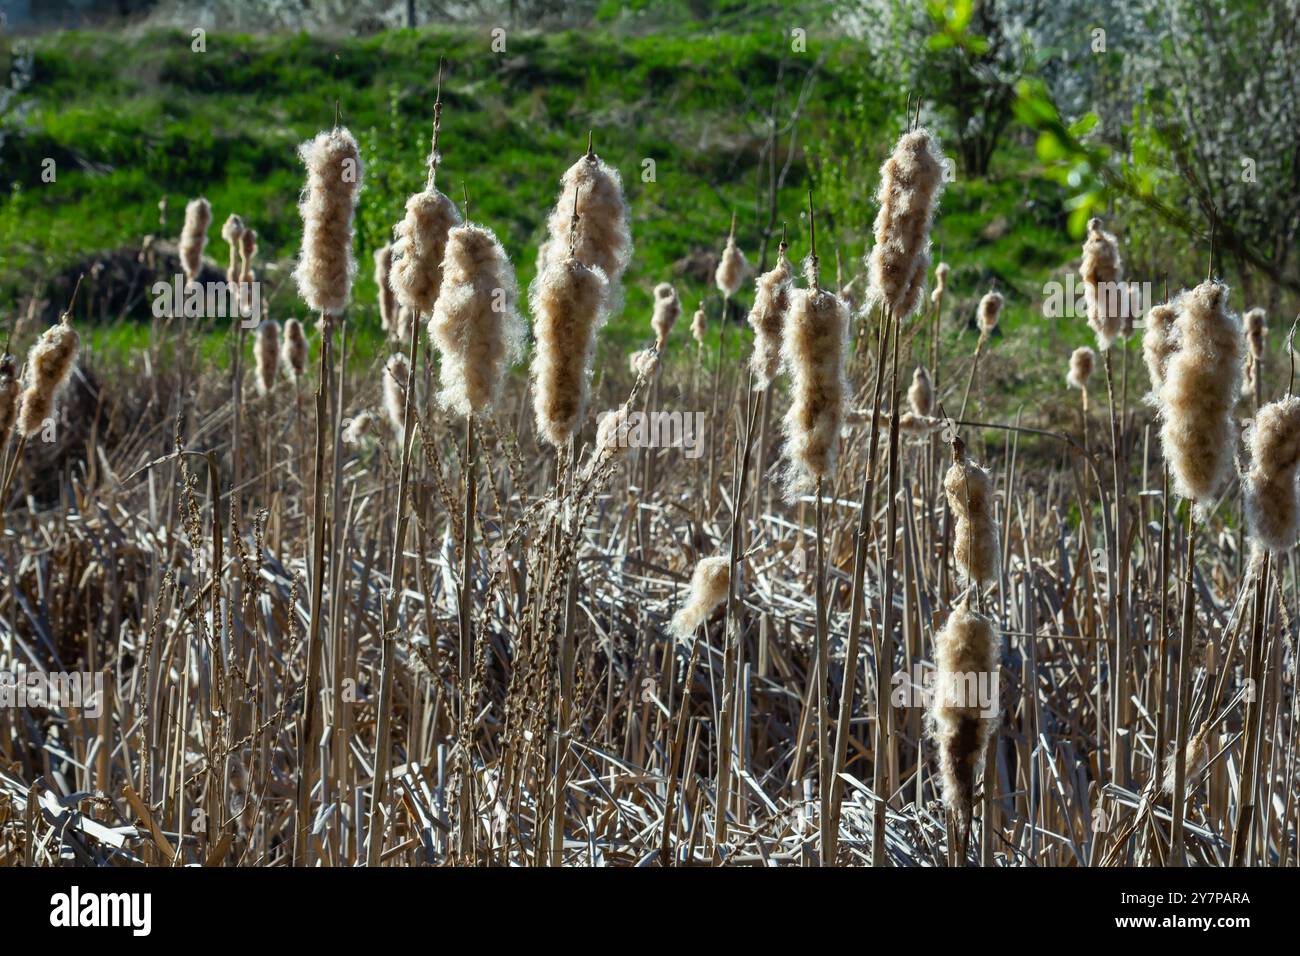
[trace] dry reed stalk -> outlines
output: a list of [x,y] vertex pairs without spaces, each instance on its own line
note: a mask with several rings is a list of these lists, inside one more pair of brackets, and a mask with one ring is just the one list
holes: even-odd
[[976,376],[980,358],[988,340],[998,324],[1004,303],[1003,295],[995,291],[991,291],[982,297],[977,309],[977,325],[980,333],[974,353],[958,416],[959,420],[964,420],[973,383]]

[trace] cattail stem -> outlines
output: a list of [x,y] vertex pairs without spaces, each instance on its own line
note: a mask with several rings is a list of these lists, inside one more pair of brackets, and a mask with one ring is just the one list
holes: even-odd
[[[470,723],[473,719],[475,695],[473,686],[474,656],[474,640],[472,626],[472,557],[474,545],[474,528],[477,504],[477,465],[472,416],[466,416],[464,509],[462,531],[462,545],[461,588],[458,600],[459,664],[461,694],[460,731],[462,747],[469,748]],[[459,848],[462,865],[474,859],[474,838],[476,830],[472,816],[472,767],[468,748],[462,756],[463,764],[460,793]]]
[[816,525],[815,550],[815,604],[816,676],[815,680],[817,741],[819,765],[819,808],[820,842],[819,849],[822,866],[834,866],[836,840],[830,829],[834,822],[831,811],[831,748],[828,741],[830,726],[828,706],[828,691],[829,645],[826,598],[826,576],[824,542],[825,527],[824,508],[824,479],[818,477],[816,485],[815,521]]
[[1186,545],[1182,623],[1174,700],[1175,710],[1174,760],[1175,764],[1174,790],[1172,800],[1171,844],[1167,864],[1171,866],[1185,866],[1184,830],[1187,728],[1190,693],[1187,686],[1189,674],[1191,650],[1195,631],[1195,599],[1194,582],[1196,529],[1191,501],[1187,502],[1186,528]]
[[[724,294],[718,338],[718,352],[713,379],[710,418],[710,422],[717,422],[718,405],[724,359],[725,341],[730,308],[730,296]],[[712,454],[709,458],[706,490],[708,509],[711,514],[716,498],[715,463],[718,457]]]
[[958,418],[963,420],[965,419],[968,402],[980,359],[987,337],[983,332],[980,337],[973,355],[972,362],[964,392]]
[[1260,715],[1263,709],[1264,686],[1264,663],[1267,655],[1265,635],[1271,555],[1268,551],[1262,551],[1256,584],[1248,665],[1253,693],[1247,703],[1243,729],[1244,744],[1238,792],[1238,809],[1233,831],[1229,865],[1233,867],[1247,865],[1247,843],[1255,813],[1258,763],[1257,758],[1260,742]]
[[389,591],[382,604],[381,633],[382,646],[379,696],[376,727],[376,752],[367,830],[367,866],[374,868],[380,865],[384,840],[384,813],[391,755],[392,690],[396,658],[396,619],[398,604],[403,588],[404,544],[409,517],[409,473],[415,434],[413,409],[419,345],[419,314],[412,318],[408,350],[411,359],[408,363],[403,425],[403,449],[399,472],[397,513],[390,568]]

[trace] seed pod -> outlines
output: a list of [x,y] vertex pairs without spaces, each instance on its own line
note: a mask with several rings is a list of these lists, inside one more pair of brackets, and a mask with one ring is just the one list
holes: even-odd
[[257,374],[256,383],[259,394],[267,396],[274,388],[280,348],[280,325],[276,320],[266,319],[260,323],[254,343],[254,354]]
[[285,325],[281,356],[285,370],[296,385],[305,373],[309,350],[308,344],[302,324],[298,319],[289,319]]
[[783,331],[790,304],[790,296],[793,289],[793,268],[786,255],[787,244],[783,242],[779,245],[777,261],[773,269],[758,277],[753,305],[747,319],[754,332],[754,344],[749,366],[754,376],[756,390],[766,390],[775,378],[780,367]]
[[1156,305],[1149,311],[1144,325],[1143,354],[1152,387],[1150,399],[1154,402],[1159,389],[1164,381],[1169,360],[1178,347],[1178,340],[1175,322],[1179,304],[1177,299],[1170,303]]
[[990,621],[970,608],[969,595],[953,608],[944,626],[934,637],[936,674],[928,724],[938,748],[944,804],[966,830],[969,826],[975,780],[983,768],[989,742],[997,728],[996,710],[990,716],[972,691],[988,680],[996,690],[1000,652],[1000,640]]
[[1092,349],[1086,346],[1081,346],[1072,353],[1069,364],[1069,369],[1066,380],[1069,387],[1082,390],[1086,390],[1090,376],[1093,370],[1096,356]]
[[1300,488],[1297,482],[1297,469],[1300,464],[1300,397],[1289,396],[1261,407],[1245,436],[1251,463],[1243,482],[1245,512],[1250,533],[1259,545],[1271,551],[1285,551],[1295,544],[1300,533]]
[[681,303],[673,286],[668,283],[659,283],[654,290],[654,308],[652,320],[652,327],[655,332],[657,349],[662,352],[666,344],[668,335],[676,323],[681,313]]
[[441,355],[439,402],[463,416],[484,412],[497,401],[507,368],[522,357],[526,328],[517,308],[519,292],[513,268],[494,232],[484,227],[468,223],[453,228],[448,235],[440,293],[429,323],[429,335]]
[[993,484],[989,473],[965,456],[959,443],[954,443],[954,461],[945,476],[944,485],[948,502],[955,518],[955,525],[953,533],[954,555],[958,566],[972,583],[980,584],[991,580],[996,576],[998,568],[997,528],[993,516]]
[[53,414],[57,398],[67,382],[75,364],[80,344],[78,333],[68,322],[69,317],[65,312],[61,322],[47,329],[29,352],[27,363],[27,384],[22,396],[19,418],[19,433],[28,438],[40,431]]
[[868,257],[871,299],[886,304],[899,320],[906,318],[918,304],[930,263],[930,230],[942,185],[942,160],[939,146],[929,131],[923,128],[902,136],[890,157],[881,168],[881,181],[877,196],[880,207],[874,226],[874,245]]
[[1121,260],[1117,241],[1114,235],[1103,230],[1101,219],[1089,219],[1080,268],[1080,275],[1084,282],[1089,324],[1096,333],[1099,351],[1107,350],[1124,329],[1124,317],[1129,310],[1126,293],[1121,283]]
[[586,413],[590,386],[591,364],[595,351],[596,333],[606,318],[607,280],[600,268],[590,268],[573,256],[551,263],[530,288],[537,353],[532,365],[535,416],[538,429],[544,440],[557,447],[563,447],[581,426]]
[[716,556],[700,560],[695,567],[686,601],[671,620],[669,630],[676,639],[682,641],[689,640],[700,625],[705,622],[714,609],[724,602],[728,595],[730,571],[730,558],[726,556]]
[[383,394],[385,411],[390,423],[399,439],[403,437],[405,424],[406,390],[409,374],[409,365],[406,357],[401,351],[391,355],[385,366],[383,381]]
[[997,326],[1004,303],[1003,295],[995,291],[991,291],[982,297],[979,303],[977,313],[977,324],[981,334],[981,338],[987,338]]
[[[408,197],[404,219],[395,227],[389,280],[399,305],[415,313],[431,314],[440,290],[446,243],[451,229],[460,222],[460,215],[454,203],[434,186]],[[404,343],[410,338],[399,338]]]
[[294,276],[301,296],[311,309],[325,315],[340,315],[348,303],[357,266],[352,250],[354,212],[362,179],[362,162],[356,140],[345,127],[321,133],[299,146],[298,155],[307,168],[307,182],[298,206],[303,225],[302,249]]
[[[1190,786],[1205,769],[1208,764],[1208,751],[1207,740],[1210,729],[1210,722],[1203,722],[1198,730],[1188,741],[1185,751],[1185,782]],[[1162,787],[1163,793],[1170,794],[1174,793],[1176,782],[1176,762],[1174,758],[1174,748],[1166,757]]]
[[927,418],[932,414],[933,402],[933,384],[928,370],[919,365],[914,371],[912,383],[908,391],[909,403],[914,414],[923,418]]
[[240,271],[237,265],[237,261],[241,248],[241,240],[245,227],[241,217],[236,214],[231,213],[223,225],[221,231],[222,238],[228,245],[229,254],[226,278],[228,285],[235,285],[239,282]]
[[734,233],[734,220],[733,231],[729,237],[718,265],[715,271],[715,284],[725,297],[731,298],[739,289],[749,270],[749,265],[745,257],[736,245]]
[[355,445],[361,445],[369,434],[374,425],[374,418],[369,411],[363,411],[348,421],[342,432],[342,439],[346,444]]
[[692,324],[692,334],[698,345],[703,346],[707,330],[707,322],[705,312],[701,306],[694,314]]
[[2,450],[12,430],[17,416],[20,396],[20,386],[17,376],[18,372],[15,357],[5,352],[0,358],[0,450]]
[[940,262],[935,269],[935,287],[931,294],[931,302],[937,306],[941,301],[946,291],[946,281],[950,268],[948,264],[944,262]]
[[[548,220],[549,239],[539,248],[537,274],[541,275],[568,258],[572,246],[572,256],[588,268],[599,269],[605,278],[610,300],[605,310],[613,314],[621,308],[622,298],[621,279],[630,261],[633,250],[629,219],[619,172],[589,151],[566,171],[561,181],[560,197]],[[572,238],[575,190],[577,197],[576,211],[579,222],[576,242]]]
[[1226,308],[1228,289],[1223,284],[1209,280],[1180,296],[1175,327],[1179,345],[1168,361],[1167,374],[1158,392],[1162,448],[1172,474],[1176,493],[1195,502],[1200,513],[1232,470],[1237,430],[1231,414],[1240,393],[1243,342],[1240,319]]
[[382,331],[390,332],[395,322],[398,307],[396,298],[390,279],[390,273],[393,263],[392,244],[385,244],[374,251],[374,278],[377,289],[377,295]]
[[183,226],[178,249],[182,267],[188,284],[196,280],[201,270],[203,252],[208,240],[207,233],[212,221],[212,213],[210,205],[205,198],[196,198],[187,204]]

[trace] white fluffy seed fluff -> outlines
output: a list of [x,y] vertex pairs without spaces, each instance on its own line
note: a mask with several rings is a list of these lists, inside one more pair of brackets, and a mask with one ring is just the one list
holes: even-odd
[[748,260],[736,245],[734,233],[729,236],[715,272],[715,284],[721,293],[729,298],[736,294],[749,271]]
[[587,153],[569,168],[562,177],[559,198],[548,219],[548,239],[539,247],[537,275],[543,274],[552,266],[562,263],[569,257],[573,222],[575,189],[577,194],[578,233],[571,254],[581,263],[592,269],[599,269],[605,278],[610,299],[606,310],[612,314],[618,311],[622,302],[621,279],[631,259],[633,249],[628,209],[625,202],[620,173],[593,153]]
[[382,331],[390,332],[395,324],[398,305],[390,280],[393,256],[391,244],[385,244],[374,251],[374,279],[377,289],[377,295]]
[[1094,367],[1096,356],[1092,349],[1085,345],[1075,349],[1071,356],[1066,381],[1069,387],[1082,390],[1086,390],[1090,376]]
[[2,450],[11,432],[18,413],[20,390],[15,356],[5,353],[0,359],[0,450]]
[[429,334],[441,357],[439,402],[463,416],[484,412],[497,401],[507,368],[522,357],[526,328],[517,308],[519,294],[514,269],[494,232],[484,227],[469,223],[453,228],[448,235],[440,292],[429,323]]
[[586,413],[590,388],[591,366],[595,350],[597,332],[605,320],[608,283],[600,268],[589,267],[573,256],[550,263],[530,287],[531,310],[533,314],[536,351],[532,366],[534,414],[539,432],[544,440],[557,447],[563,447],[581,426]]
[[955,518],[953,533],[954,556],[958,566],[968,579],[978,584],[992,580],[997,574],[999,559],[997,542],[998,534],[993,512],[993,482],[988,472],[963,455],[951,465],[945,477],[944,486],[949,505]]
[[1285,551],[1295,544],[1300,532],[1300,487],[1297,483],[1297,470],[1300,465],[1300,397],[1288,396],[1260,408],[1245,436],[1250,458],[1250,466],[1243,480],[1245,512],[1249,531],[1259,545],[1271,551]]
[[756,390],[766,390],[775,378],[780,367],[783,332],[793,287],[793,268],[786,255],[787,245],[783,242],[779,247],[777,262],[773,269],[757,277],[753,304],[747,320],[754,333],[754,342],[750,360],[750,367],[754,377]]
[[74,368],[80,345],[79,335],[69,323],[67,313],[61,322],[47,329],[32,347],[28,355],[26,388],[22,395],[18,426],[20,434],[28,438],[42,430],[46,422],[52,418],[58,396],[66,385]]
[[847,309],[837,296],[818,287],[812,269],[808,267],[805,274],[810,287],[793,290],[782,343],[782,364],[790,376],[792,401],[783,423],[785,439],[784,455],[788,463],[785,484],[785,495],[790,498],[814,489],[818,480],[833,477],[848,391],[844,366],[848,340],[849,318]]
[[698,345],[702,346],[704,345],[707,329],[707,320],[704,310],[702,306],[696,310],[693,316],[692,325],[692,334]]
[[256,367],[256,384],[259,394],[268,395],[274,387],[280,351],[280,325],[276,320],[266,319],[259,324],[254,342],[254,355]]
[[935,287],[931,294],[931,302],[936,306],[940,304],[946,292],[946,280],[951,267],[945,262],[940,262],[935,269]]
[[406,390],[410,368],[405,354],[397,352],[390,356],[385,366],[383,377],[383,395],[385,412],[393,429],[400,440],[404,433],[405,422]]
[[[443,276],[443,263],[449,232],[462,220],[455,204],[434,186],[412,195],[407,200],[404,217],[395,228],[389,282],[400,306],[414,313],[431,314],[437,300]],[[409,342],[409,338],[403,337],[399,341]]]
[[682,308],[680,300],[673,286],[668,283],[659,283],[654,290],[654,302],[652,320],[652,327],[656,336],[656,346],[661,353],[666,345],[668,336],[680,316]]
[[981,298],[977,311],[977,324],[982,338],[986,338],[996,329],[1004,303],[1004,297],[996,291],[990,291]]
[[930,263],[930,230],[942,185],[943,161],[939,145],[927,129],[922,128],[902,136],[882,168],[877,200],[880,206],[874,225],[874,245],[868,257],[871,299],[888,305],[900,321],[910,315],[919,302]]
[[1125,317],[1128,312],[1127,291],[1122,283],[1122,266],[1117,238],[1102,229],[1101,219],[1089,219],[1079,273],[1084,283],[1088,322],[1096,334],[1099,351],[1106,351],[1125,328]]
[[685,641],[690,639],[701,624],[705,622],[714,609],[725,601],[728,594],[730,571],[730,558],[725,555],[701,559],[695,567],[686,601],[672,618],[669,629],[677,640]]
[[242,235],[245,230],[245,226],[241,217],[233,213],[228,216],[221,230],[221,238],[227,243],[229,255],[226,277],[228,285],[236,285],[240,280],[241,270],[237,264],[242,248]]
[[187,283],[196,280],[202,267],[202,256],[208,240],[208,233],[212,220],[212,212],[208,199],[200,197],[187,203],[184,221],[178,248],[182,267]]
[[295,385],[305,373],[308,357],[309,347],[302,323],[297,319],[289,319],[285,325],[281,355],[281,359],[286,372]]
[[1237,430],[1231,413],[1240,393],[1243,345],[1240,318],[1227,310],[1228,287],[1210,279],[1179,297],[1175,327],[1178,345],[1168,360],[1165,378],[1158,392],[1162,450],[1172,472],[1176,494],[1195,502],[1200,513],[1232,471]]
[[971,814],[974,783],[983,767],[988,745],[997,727],[997,714],[987,715],[974,689],[986,686],[998,687],[1000,639],[991,622],[970,608],[968,596],[953,608],[943,627],[934,637],[935,667],[934,691],[927,722],[938,748],[944,804],[964,826],[968,826]]
[[1158,403],[1158,391],[1165,379],[1169,360],[1178,347],[1177,329],[1175,323],[1180,302],[1176,299],[1172,302],[1153,306],[1149,311],[1144,324],[1143,345],[1143,355],[1151,384],[1150,401]]
[[927,369],[919,365],[914,371],[912,383],[908,390],[908,398],[913,414],[921,418],[927,418],[932,415],[933,405],[933,386],[930,374]]
[[362,182],[363,167],[357,142],[347,129],[341,127],[321,133],[300,145],[298,153],[307,170],[306,183],[299,202],[299,210],[303,223],[302,247],[294,275],[300,295],[310,308],[324,315],[341,314],[348,303],[357,268],[352,249],[354,212]]

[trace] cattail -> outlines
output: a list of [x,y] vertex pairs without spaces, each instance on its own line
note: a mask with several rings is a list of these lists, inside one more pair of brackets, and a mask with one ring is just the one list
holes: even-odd
[[954,556],[959,567],[972,582],[979,584],[990,580],[996,576],[998,564],[997,530],[993,516],[993,484],[989,473],[965,456],[960,442],[954,442],[954,461],[945,476],[944,485],[948,503],[955,517],[954,538]]
[[778,259],[773,269],[759,276],[756,282],[754,302],[747,320],[754,332],[754,344],[750,362],[756,390],[766,390],[775,378],[780,366],[783,330],[790,304],[790,297],[793,286],[793,268],[786,255],[787,244],[783,241],[778,248]]
[[1114,340],[1124,329],[1124,316],[1129,310],[1124,288],[1121,284],[1121,262],[1118,244],[1115,235],[1103,231],[1101,219],[1091,218],[1088,223],[1080,270],[1085,287],[1088,321],[1096,334],[1098,347],[1102,351],[1108,350]]
[[718,265],[715,271],[715,284],[725,297],[730,298],[738,291],[749,269],[748,263],[744,255],[737,246],[735,240],[735,220],[733,215],[731,232]]
[[1179,346],[1169,359],[1166,375],[1158,394],[1163,452],[1173,474],[1175,489],[1180,496],[1195,501],[1199,508],[1211,497],[1231,470],[1236,439],[1232,411],[1240,392],[1242,333],[1240,319],[1226,309],[1228,287],[1209,279],[1181,296],[1175,325]]
[[714,609],[727,599],[730,580],[730,558],[725,556],[701,559],[694,569],[686,601],[671,619],[669,630],[676,639],[683,641],[689,640],[696,630],[709,616]]
[[926,368],[919,366],[914,371],[912,383],[908,391],[908,400],[914,414],[923,418],[929,417],[932,413],[933,399],[933,386],[930,374]]
[[810,256],[805,266],[808,288],[792,290],[780,357],[791,378],[792,404],[784,420],[785,454],[789,462],[785,492],[789,498],[815,487],[817,480],[830,477],[834,471],[839,433],[843,420],[847,389],[844,366],[849,320],[847,309],[835,295],[818,287],[814,258]]
[[1259,367],[1263,354],[1265,338],[1267,333],[1266,314],[1262,308],[1254,308],[1244,314],[1243,321],[1248,351],[1245,367],[1245,379],[1242,390],[1243,397],[1256,397],[1259,390]]
[[342,432],[342,438],[345,443],[352,445],[361,445],[370,433],[374,425],[374,417],[369,411],[362,411],[347,422]]
[[256,383],[259,394],[268,395],[274,387],[280,347],[280,324],[272,319],[265,319],[259,324],[254,344],[254,355],[257,373]]
[[252,264],[257,251],[257,232],[250,228],[245,228],[240,236],[240,252],[241,264],[239,285],[241,315],[249,318],[253,310],[252,297],[252,285],[255,280],[255,273]]
[[1152,387],[1151,397],[1153,401],[1165,379],[1169,360],[1179,346],[1175,322],[1179,304],[1176,299],[1174,302],[1156,305],[1149,311],[1144,324],[1143,353]]
[[656,336],[656,348],[662,352],[665,346],[669,334],[680,316],[682,307],[678,296],[673,286],[668,283],[659,283],[654,290],[654,307],[652,319],[652,326]]
[[[633,249],[628,212],[624,198],[620,174],[590,150],[564,173],[561,182],[560,200],[552,211],[548,220],[549,237],[539,249],[536,274],[540,275],[561,264],[571,255],[588,268],[600,270],[605,278],[610,301],[606,310],[611,313],[618,311],[622,298],[620,281],[630,261]],[[578,235],[574,238],[575,216],[574,197],[576,192],[576,220],[580,223]]]
[[1004,303],[1003,295],[995,291],[990,291],[981,298],[977,311],[977,323],[982,339],[990,336],[998,324]]
[[939,753],[943,799],[947,808],[961,823],[963,831],[970,827],[974,781],[982,769],[989,742],[997,727],[996,711],[988,715],[974,690],[987,679],[995,689],[1000,653],[1000,640],[990,621],[970,608],[968,594],[951,612],[944,626],[934,637],[936,675],[928,722]]
[[621,406],[617,409],[601,416],[597,428],[596,447],[613,455],[620,453],[629,447],[627,435],[630,427],[627,407]]
[[228,267],[226,276],[228,285],[236,285],[239,281],[239,270],[236,263],[241,250],[241,238],[245,228],[242,218],[232,212],[223,225],[221,231],[221,238],[227,243],[229,252]]
[[[404,219],[394,228],[395,241],[392,245],[389,284],[399,304],[414,313],[431,314],[435,306],[442,282],[444,256],[450,230],[461,222],[460,214],[452,200],[431,185],[426,190],[412,195],[407,200]],[[401,336],[403,342],[410,340]]]
[[352,252],[353,216],[362,180],[362,162],[356,140],[346,128],[335,128],[303,143],[297,152],[307,169],[306,185],[299,203],[299,210],[304,224],[301,254],[294,275],[301,296],[313,310],[325,315],[339,315],[348,303],[357,265]]
[[692,334],[698,345],[703,346],[707,330],[707,322],[705,313],[702,305],[694,314],[692,324]]
[[944,424],[943,419],[935,417],[918,414],[914,412],[905,412],[899,418],[899,432],[910,437],[923,437],[937,432]]
[[629,368],[634,377],[650,379],[657,375],[660,369],[659,354],[655,348],[649,348],[635,351],[629,354]]
[[[1190,785],[1199,774],[1203,772],[1208,764],[1208,745],[1207,740],[1211,726],[1208,721],[1201,724],[1198,730],[1187,743],[1185,751],[1185,780]],[[1162,787],[1163,793],[1172,794],[1176,784],[1176,762],[1174,758],[1174,749],[1166,757]]]
[[388,243],[375,250],[373,254],[374,268],[374,280],[376,284],[381,326],[382,331],[388,332],[392,330],[398,306],[390,279],[393,258],[392,253],[392,244]]
[[1300,464],[1300,397],[1289,396],[1261,407],[1246,434],[1246,444],[1250,454],[1251,465],[1243,480],[1245,512],[1251,534],[1262,547],[1274,551],[1285,551],[1295,544],[1300,532],[1300,488],[1297,484],[1297,469]]
[[203,252],[208,240],[207,233],[212,221],[212,212],[209,202],[204,198],[196,198],[187,204],[179,245],[179,255],[187,284],[196,280],[201,270]]
[[536,356],[532,364],[534,384],[534,410],[538,429],[544,439],[556,447],[564,446],[583,423],[589,395],[591,364],[595,349],[596,333],[605,320],[608,282],[600,267],[589,267],[573,255],[566,259],[553,262],[540,274],[530,290],[536,342]]
[[47,329],[30,350],[27,361],[27,386],[22,396],[18,427],[21,436],[30,437],[41,430],[47,420],[51,418],[58,395],[66,384],[74,366],[80,346],[79,335],[69,323],[69,315],[65,312],[61,322]]
[[396,321],[391,331],[394,339],[399,343],[411,342],[412,329],[417,313],[413,310],[403,306],[398,306]]
[[1073,351],[1070,359],[1066,382],[1069,387],[1081,390],[1086,390],[1090,376],[1093,370],[1096,357],[1094,352],[1090,347],[1082,346]]
[[295,385],[304,375],[308,358],[309,348],[302,324],[297,318],[287,320],[285,325],[281,355],[282,362],[286,371]]
[[513,268],[494,232],[484,227],[469,223],[453,228],[448,235],[440,293],[429,322],[429,334],[441,354],[439,402],[465,416],[484,411],[497,400],[507,368],[522,356],[526,328],[517,308],[519,292]]
[[12,429],[18,413],[20,387],[17,377],[18,373],[14,356],[6,353],[0,356],[0,450],[2,450]]
[[890,308],[897,319],[903,320],[916,308],[930,264],[930,230],[942,183],[942,161],[939,146],[929,131],[923,128],[901,136],[892,154],[881,168],[881,180],[877,195],[880,206],[874,225],[875,242],[868,259],[872,301],[881,301]]
[[935,287],[931,294],[931,302],[937,306],[941,301],[946,291],[946,279],[950,269],[949,265],[944,262],[940,262],[935,269]]
[[404,435],[405,421],[406,389],[409,373],[409,366],[405,353],[395,352],[387,361],[383,378],[383,395],[385,411],[391,425],[399,437]]

